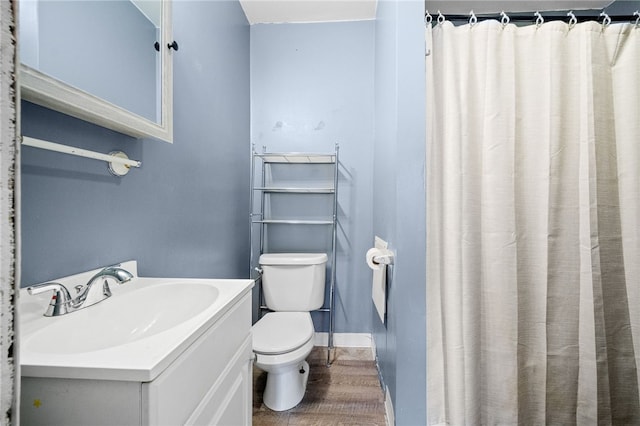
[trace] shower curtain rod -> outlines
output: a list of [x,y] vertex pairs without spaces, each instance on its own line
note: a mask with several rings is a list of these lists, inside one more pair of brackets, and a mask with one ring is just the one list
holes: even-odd
[[[577,23],[592,21],[603,21],[603,16],[600,11],[579,12],[579,11],[570,16],[565,12],[554,12],[540,13],[544,22],[555,21],[564,21],[568,22],[575,17]],[[528,22],[534,24],[539,16],[535,14],[525,14],[518,12],[519,13],[507,14],[510,22]],[[607,15],[611,22],[622,22],[637,23],[640,16],[637,11],[635,15]],[[445,19],[449,21],[469,21],[472,15],[451,14],[443,14]],[[477,22],[489,20],[502,20],[502,14],[479,14],[474,16],[477,18]],[[437,24],[438,13],[436,12],[433,16],[432,24]]]

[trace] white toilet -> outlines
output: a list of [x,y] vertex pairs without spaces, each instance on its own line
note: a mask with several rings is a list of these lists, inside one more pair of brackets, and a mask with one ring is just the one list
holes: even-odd
[[323,253],[279,253],[277,254],[262,254],[259,259],[262,270],[262,287],[266,306],[273,311],[264,315],[252,328],[255,365],[268,373],[263,399],[264,405],[275,411],[283,411],[295,407],[302,400],[306,388],[309,371],[309,365],[305,360],[314,346],[314,329],[310,311],[321,308],[324,302],[324,295],[327,255]]

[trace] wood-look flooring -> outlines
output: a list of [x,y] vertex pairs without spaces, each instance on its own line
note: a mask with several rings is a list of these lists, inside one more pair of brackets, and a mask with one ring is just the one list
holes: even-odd
[[332,352],[333,361],[331,367],[326,368],[326,347],[315,347],[307,359],[310,366],[310,373],[305,396],[299,405],[289,410],[280,412],[271,411],[263,404],[262,395],[266,381],[266,373],[254,367],[253,418],[253,426],[308,425],[373,425],[382,426],[386,424],[385,418],[384,397],[380,384],[375,363],[371,358],[369,349],[337,348]]

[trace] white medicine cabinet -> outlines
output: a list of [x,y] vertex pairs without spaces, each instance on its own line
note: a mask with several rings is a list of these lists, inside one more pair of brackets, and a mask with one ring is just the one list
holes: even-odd
[[173,116],[172,57],[179,45],[172,39],[171,0],[112,0],[106,1],[84,0],[19,0],[19,46],[20,66],[19,79],[22,99],[137,138],[147,137],[168,142],[173,141]]

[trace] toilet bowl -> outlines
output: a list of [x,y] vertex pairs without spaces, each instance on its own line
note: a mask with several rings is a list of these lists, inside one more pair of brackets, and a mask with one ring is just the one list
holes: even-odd
[[268,373],[263,399],[264,404],[269,408],[275,411],[283,411],[294,407],[301,402],[305,392],[309,371],[309,366],[305,359],[310,353],[314,345],[314,329],[312,320],[309,312],[272,312],[267,314],[254,325],[252,329],[255,366]]

